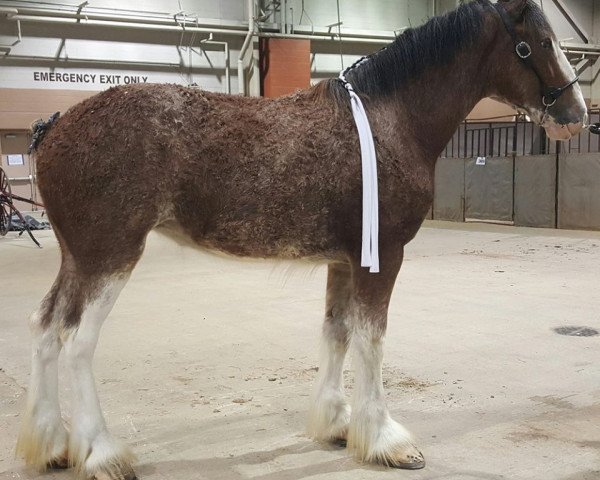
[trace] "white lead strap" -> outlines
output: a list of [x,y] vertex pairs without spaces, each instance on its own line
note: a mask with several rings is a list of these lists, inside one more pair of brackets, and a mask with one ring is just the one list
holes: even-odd
[[379,234],[378,193],[378,184],[376,155],[372,132],[364,106],[360,98],[353,89],[352,85],[347,81],[343,71],[338,77],[349,92],[353,116],[358,132],[361,152],[362,168],[363,200],[362,225],[362,243],[361,266],[370,268],[370,273],[379,273],[379,265],[378,238]]

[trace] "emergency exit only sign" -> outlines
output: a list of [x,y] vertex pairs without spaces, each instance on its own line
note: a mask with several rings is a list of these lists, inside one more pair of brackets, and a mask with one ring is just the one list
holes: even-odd
[[[167,83],[188,84],[179,72],[149,71],[105,68],[101,69],[85,68],[55,68],[34,66],[30,67],[14,66],[1,66],[0,71],[0,88],[35,89],[77,90],[92,91],[101,91],[117,85],[123,85],[153,83]],[[216,88],[209,88],[213,85],[207,84],[208,89],[220,91]]]
[[129,75],[102,73],[84,73],[62,72],[40,71],[36,70],[32,72],[34,82],[54,82],[66,84],[82,84],[117,85],[126,84],[147,83],[150,76],[144,75]]

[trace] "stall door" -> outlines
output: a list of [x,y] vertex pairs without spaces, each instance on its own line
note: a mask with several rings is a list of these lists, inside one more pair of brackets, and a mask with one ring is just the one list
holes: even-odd
[[512,157],[479,157],[465,160],[465,221],[482,221],[513,224],[513,179],[514,163]]

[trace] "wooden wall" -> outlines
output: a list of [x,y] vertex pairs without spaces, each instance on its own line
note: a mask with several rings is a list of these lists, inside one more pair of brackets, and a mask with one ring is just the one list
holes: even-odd
[[92,91],[41,89],[0,89],[0,130],[28,130],[33,122],[40,118],[46,119],[53,113],[57,111],[64,113],[71,106],[96,93]]
[[276,97],[288,94],[300,89],[308,88],[310,84],[310,40],[283,39],[271,38],[269,39],[261,39],[260,46],[260,59],[262,86],[262,94],[266,97]]

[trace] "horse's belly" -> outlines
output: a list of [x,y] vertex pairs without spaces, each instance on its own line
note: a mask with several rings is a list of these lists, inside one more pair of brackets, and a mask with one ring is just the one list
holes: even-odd
[[300,259],[315,262],[325,262],[344,258],[337,244],[334,248],[334,243],[325,236],[309,231],[300,232],[286,230],[284,225],[279,224],[280,230],[267,228],[259,222],[218,222],[208,228],[202,228],[201,222],[181,224],[177,221],[167,221],[158,226],[156,231],[174,240],[179,244],[212,252],[238,257],[271,258],[294,260]]

